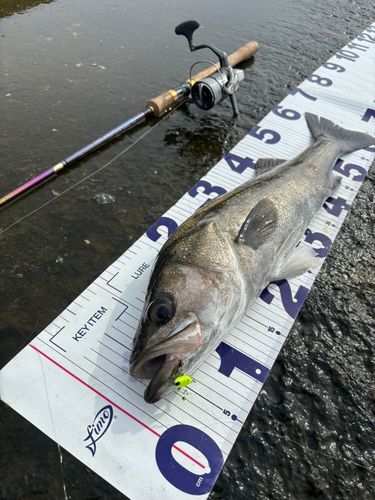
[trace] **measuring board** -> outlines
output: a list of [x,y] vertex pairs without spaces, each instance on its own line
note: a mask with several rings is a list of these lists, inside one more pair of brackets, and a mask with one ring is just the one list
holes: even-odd
[[[0,372],[0,395],[4,401],[93,470],[133,500],[148,499],[185,499],[195,496],[207,497],[315,279],[316,269],[290,281],[283,280],[269,285],[237,325],[194,375],[194,383],[152,405],[144,402],[143,395],[147,382],[134,379],[127,374],[133,338],[141,313],[148,281],[154,260],[169,235],[207,200],[233,189],[254,176],[255,162],[261,157],[292,159],[313,143],[303,113],[309,112],[322,116],[347,129],[375,134],[375,22],[311,75],[276,107],[205,176],[193,187],[134,244],[98,278]],[[321,208],[305,233],[305,242],[313,247],[321,258],[325,258],[375,155],[375,146],[339,158],[334,167],[335,172],[343,177],[341,187]]]

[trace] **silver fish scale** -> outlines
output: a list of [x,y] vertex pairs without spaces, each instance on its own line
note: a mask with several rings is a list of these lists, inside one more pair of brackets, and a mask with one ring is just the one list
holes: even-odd
[[224,232],[234,241],[237,237],[243,223],[253,207],[262,199],[269,198],[273,203],[277,212],[277,230],[272,238],[273,249],[282,243],[285,238],[301,223],[301,232],[293,244],[297,244],[308,224],[327,197],[332,193],[333,185],[332,165],[338,155],[340,148],[336,143],[321,139],[300,155],[291,161],[283,164],[253,180],[246,183],[235,190],[222,196],[207,206],[201,220],[215,220]]

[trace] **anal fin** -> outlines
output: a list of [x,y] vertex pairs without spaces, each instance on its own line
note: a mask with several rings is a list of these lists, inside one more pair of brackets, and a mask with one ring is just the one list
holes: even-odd
[[278,280],[283,279],[290,279],[302,275],[307,271],[317,267],[321,264],[321,259],[317,255],[312,247],[302,243],[296,247],[282,259],[276,271],[276,276],[273,278]]

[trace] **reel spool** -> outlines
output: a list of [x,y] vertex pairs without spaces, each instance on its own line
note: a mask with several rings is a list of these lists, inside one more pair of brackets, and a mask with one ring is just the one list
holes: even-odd
[[[230,67],[224,68],[219,68],[215,65],[217,70],[216,72],[200,81],[196,82],[192,87],[191,96],[194,103],[201,109],[208,111],[215,105],[223,101],[226,97],[231,96],[238,90],[240,84],[244,78],[244,71],[239,69],[234,69]],[[212,63],[208,61],[200,61],[192,66],[191,69],[198,63],[206,62]]]
[[219,58],[220,64],[220,68],[210,61],[200,61],[194,64],[190,70],[190,83],[193,83],[191,79],[191,70],[196,64],[204,62],[215,66],[218,71],[200,81],[194,82],[191,92],[191,96],[193,101],[200,109],[208,111],[215,105],[221,102],[229,96],[232,106],[234,116],[238,116],[239,114],[235,96],[241,82],[244,78],[244,71],[232,68],[229,64],[226,53],[209,44],[203,44],[195,47],[193,40],[193,33],[200,26],[198,21],[192,20],[180,24],[175,29],[175,34],[184,36],[188,39],[189,47],[191,52],[205,48],[207,48],[214,52]]

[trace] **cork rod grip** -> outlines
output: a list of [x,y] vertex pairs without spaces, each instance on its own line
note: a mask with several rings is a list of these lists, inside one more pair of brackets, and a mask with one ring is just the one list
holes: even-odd
[[[258,49],[258,45],[256,41],[251,41],[242,47],[232,54],[228,56],[229,65],[233,67],[242,62],[248,59],[256,53]],[[214,73],[217,69],[213,66],[212,66],[191,77],[194,82],[199,81]],[[220,63],[217,61],[216,66],[220,67]]]
[[[147,102],[146,107],[150,109],[154,116],[160,116],[164,111],[172,106],[178,99],[176,92],[174,90],[170,90]],[[251,41],[243,46],[235,52],[227,57],[230,66],[234,66],[248,59],[256,53],[258,49],[258,45],[256,41]],[[213,65],[205,70],[193,76],[192,79],[194,82],[199,81],[214,73],[216,69]],[[220,63],[218,62],[215,64],[220,68]]]
[[150,108],[154,116],[160,116],[164,111],[172,106],[176,102],[177,102],[173,94],[176,94],[174,90],[169,90],[157,97],[152,100],[147,102],[146,108]]

